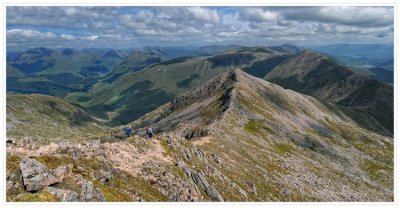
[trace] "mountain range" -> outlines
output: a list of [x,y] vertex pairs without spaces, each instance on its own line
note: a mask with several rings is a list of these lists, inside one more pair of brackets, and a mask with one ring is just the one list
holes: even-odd
[[[336,63],[327,57],[311,50],[307,50],[294,57],[287,60],[276,67],[270,73],[266,75],[265,79],[281,86],[287,88],[313,96],[321,100],[332,102],[353,110],[349,115],[361,125],[369,129],[374,129],[390,135],[393,133],[393,87],[383,82],[364,76],[354,73],[350,70]],[[374,118],[366,119],[363,115],[369,115]],[[358,112],[364,112],[360,115]]]
[[124,51],[112,50],[87,50],[61,49],[35,48],[24,52],[14,53],[10,54],[7,58],[7,92],[22,93],[38,93],[57,96],[63,98],[70,92],[86,90],[97,81],[99,77],[112,71],[127,55]]
[[394,79],[394,75],[393,71],[394,65],[394,49],[392,45],[374,44],[332,44],[330,45],[310,46],[315,50],[330,56],[338,63],[348,68],[354,72],[357,73],[369,76],[376,79],[390,83],[393,83]]
[[[394,160],[394,102],[393,85],[356,71],[341,63],[334,56],[311,49],[287,44],[279,46],[242,46],[230,45],[202,47],[150,47],[132,51],[93,49],[56,49],[38,48],[7,55],[7,137],[6,176],[7,201],[92,201],[96,202],[113,201],[394,201]],[[150,140],[146,135],[145,126],[153,125],[154,137]],[[124,131],[130,125],[133,134],[128,138]]]

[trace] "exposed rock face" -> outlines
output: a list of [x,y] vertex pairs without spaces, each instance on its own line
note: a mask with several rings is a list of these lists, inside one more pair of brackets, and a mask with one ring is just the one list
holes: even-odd
[[72,174],[73,164],[69,164],[67,165],[61,166],[53,170],[54,175],[57,177],[59,182],[62,182],[64,178],[71,175]]
[[21,187],[20,183],[12,181],[7,181],[6,184],[6,189],[7,191],[15,189],[14,190],[20,189],[19,188]]
[[80,201],[84,202],[88,202],[92,201],[93,195],[93,183],[90,181],[86,181],[82,186],[81,192],[80,195]]
[[192,180],[196,183],[199,188],[203,189],[212,200],[213,201],[217,201],[222,202],[224,201],[222,197],[214,187],[210,185],[209,184],[205,178],[200,172],[194,171],[192,169],[191,174],[191,176]]
[[162,164],[158,164],[152,161],[148,161],[150,162],[145,163],[143,169],[144,177],[152,184],[157,187],[164,194],[170,199],[174,201],[199,201],[202,197],[198,189],[192,184],[170,173]]
[[212,200],[213,201],[220,201],[220,202],[224,201],[223,198],[217,190],[213,186],[209,184],[205,177],[198,171],[194,170],[186,165],[183,161],[177,161],[177,166],[180,167],[187,177],[192,180],[195,185],[200,189],[206,192],[206,193]]
[[91,201],[98,202],[103,202],[107,201],[105,199],[105,197],[101,189],[97,187],[96,187],[93,192],[93,200]]
[[66,190],[52,187],[47,187],[43,189],[43,191],[48,192],[60,199],[63,202],[71,202],[78,201],[78,194],[75,192],[70,190]]
[[37,191],[42,189],[52,184],[54,184],[58,182],[58,178],[49,171],[43,164],[38,161],[34,159],[24,158],[20,163],[20,167],[24,186],[27,191]]

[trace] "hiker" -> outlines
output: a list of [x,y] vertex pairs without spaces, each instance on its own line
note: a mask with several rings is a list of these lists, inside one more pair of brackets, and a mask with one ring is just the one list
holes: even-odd
[[153,132],[152,126],[147,126],[146,129],[146,133],[150,140],[151,138],[152,140]]
[[128,136],[126,137],[130,137],[131,131],[131,126],[129,126],[129,127],[125,129],[125,134]]

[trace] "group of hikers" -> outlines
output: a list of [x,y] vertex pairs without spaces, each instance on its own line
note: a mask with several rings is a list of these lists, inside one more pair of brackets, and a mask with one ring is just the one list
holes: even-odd
[[[150,125],[149,125],[145,127],[145,132],[148,138],[151,139],[152,139],[153,135],[153,127]],[[131,137],[130,136],[132,132],[131,126],[130,126],[126,128],[125,129],[125,133],[127,137]]]

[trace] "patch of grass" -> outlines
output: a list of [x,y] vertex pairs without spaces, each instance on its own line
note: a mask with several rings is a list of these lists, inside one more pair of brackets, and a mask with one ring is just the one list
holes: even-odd
[[97,181],[95,181],[94,184],[95,186],[99,187],[102,191],[107,202],[122,202],[133,201],[132,197],[125,193],[123,193],[111,187],[102,185]]
[[173,170],[178,174],[180,178],[184,179],[187,178],[187,177],[182,170],[182,169],[176,166],[173,166]]
[[[273,122],[280,123],[278,120],[273,117],[270,113],[270,111],[273,111],[269,106],[264,103],[266,102],[262,100],[255,94],[251,94],[254,93],[246,90],[247,89],[243,89],[242,88],[243,92],[250,93],[252,97],[255,99],[250,102],[250,101],[242,95],[241,94],[238,98],[239,103],[244,106],[245,106],[250,109],[250,110],[259,114],[267,118],[271,121]],[[242,89],[240,88],[242,87],[238,86],[239,89]]]
[[101,183],[97,181],[93,181],[95,185],[102,189],[103,192],[107,201],[121,202],[124,201],[132,201],[134,200],[131,196],[136,193],[140,196],[147,201],[168,201],[168,198],[155,188],[151,186],[149,182],[145,181],[141,178],[134,177],[128,174],[124,174],[124,176],[120,173],[116,173],[110,183],[105,185],[99,184]]
[[21,83],[32,82],[49,82],[51,81],[43,77],[38,77],[36,78],[26,78],[20,79],[17,81]]
[[24,193],[22,198],[18,199],[17,202],[59,202],[59,199],[58,199],[53,195],[47,192],[43,192],[31,193],[28,192]]
[[253,135],[262,134],[262,131],[260,130],[263,130],[268,133],[271,134],[275,132],[273,130],[269,128],[264,125],[263,121],[250,119],[245,125],[244,128],[247,132]]
[[166,155],[173,155],[173,149],[168,146],[167,141],[168,140],[162,139],[161,139],[160,143],[163,148],[166,152]]
[[30,158],[35,159],[42,163],[49,169],[54,169],[60,166],[70,164],[74,164],[74,162],[72,158],[70,157],[64,157],[66,156],[57,157],[48,155],[45,155],[41,156],[34,156]]
[[294,148],[290,145],[288,144],[278,143],[280,144],[275,144],[275,149],[278,153],[282,155],[288,153],[292,153],[293,149]]
[[382,171],[385,171],[390,173],[388,174],[392,174],[391,172],[393,172],[393,167],[390,166],[385,164],[382,164],[376,161],[365,159],[367,160],[363,160],[361,164],[361,168],[365,171],[372,180],[383,181],[385,181],[386,180],[384,174],[380,172]]
[[7,172],[10,171],[10,172],[14,172],[18,171],[19,173],[19,164],[22,159],[20,156],[14,155],[7,155],[6,158],[6,166]]

